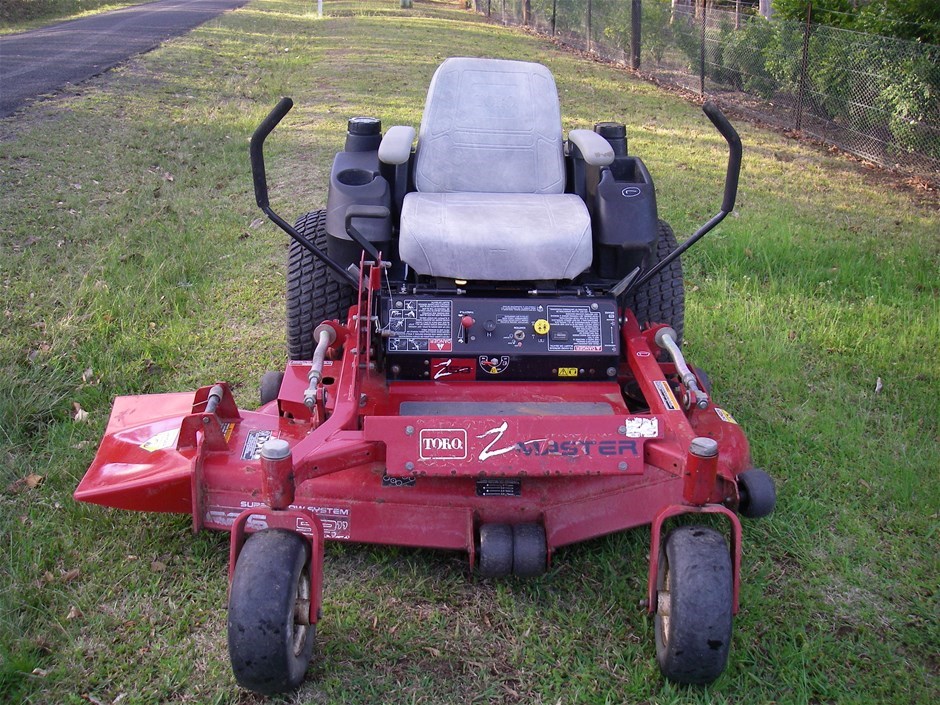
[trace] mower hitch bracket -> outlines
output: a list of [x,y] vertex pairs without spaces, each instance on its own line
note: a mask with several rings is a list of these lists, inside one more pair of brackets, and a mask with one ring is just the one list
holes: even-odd
[[229,386],[225,383],[218,383],[212,386],[200,388],[195,394],[192,412],[182,420],[176,447],[178,451],[195,449],[200,445],[211,451],[224,451],[229,448],[223,423],[234,423],[242,419]]
[[365,439],[359,425],[362,379],[371,367],[371,345],[373,293],[381,288],[381,275],[385,267],[381,260],[375,262],[367,261],[363,252],[357,286],[358,294],[357,306],[351,308],[345,332],[346,346],[353,346],[343,356],[335,388],[341,391],[336,396],[332,414],[293,448],[296,483],[321,475],[327,474],[365,462],[374,461],[379,457],[378,444]]

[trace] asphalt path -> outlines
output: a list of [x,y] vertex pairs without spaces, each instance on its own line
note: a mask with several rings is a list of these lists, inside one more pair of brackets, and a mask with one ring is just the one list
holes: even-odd
[[223,12],[243,5],[248,0],[158,0],[153,2],[58,24],[22,33],[0,36],[0,117],[6,117],[38,97],[52,93],[68,84],[75,84],[102,73],[134,55],[151,50],[168,39],[181,35]]

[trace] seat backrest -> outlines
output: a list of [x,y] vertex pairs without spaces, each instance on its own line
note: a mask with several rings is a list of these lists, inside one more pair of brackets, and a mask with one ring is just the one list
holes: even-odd
[[449,58],[437,69],[431,82],[418,137],[415,171],[416,189],[421,192],[563,193],[565,186],[562,128],[557,90],[551,72],[540,64],[516,61],[472,58]]

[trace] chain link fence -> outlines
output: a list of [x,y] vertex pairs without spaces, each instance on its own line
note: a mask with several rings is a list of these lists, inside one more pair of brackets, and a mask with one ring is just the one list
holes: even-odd
[[[767,20],[760,15],[658,0],[476,0],[475,10],[505,24],[526,25],[572,47],[638,70],[645,77],[714,98],[779,127],[800,131],[870,161],[940,181],[940,46],[860,33],[807,22]],[[640,8],[639,28],[634,25],[634,8]]]

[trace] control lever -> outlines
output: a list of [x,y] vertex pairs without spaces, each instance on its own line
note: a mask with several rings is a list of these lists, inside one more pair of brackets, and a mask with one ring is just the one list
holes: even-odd
[[341,280],[345,280],[354,290],[358,290],[359,284],[358,279],[345,270],[324,251],[320,249],[310,240],[270,208],[263,151],[264,141],[268,136],[293,107],[293,102],[289,97],[284,97],[258,127],[253,134],[250,141],[250,158],[256,201],[258,206],[267,217],[299,244],[320,260],[337,274]]
[[610,293],[616,297],[620,297],[640,274],[640,268],[636,267],[610,289]]
[[207,400],[205,413],[210,414],[216,413],[219,405],[224,395],[224,391],[221,385],[215,384],[210,390]]
[[740,138],[732,125],[714,103],[707,101],[702,108],[706,115],[726,141],[729,149],[729,154],[721,210],[684,242],[638,278],[631,279],[625,287],[626,293],[639,288],[668,266],[700,239],[715,227],[733,210],[736,198],[742,154],[742,146]]
[[336,332],[332,326],[325,324],[320,324],[314,332],[314,336],[318,341],[316,346],[308,379],[309,384],[304,393],[304,404],[312,410],[316,402],[316,390],[322,378],[322,373],[327,349],[335,342],[337,337]]
[[688,366],[676,341],[676,331],[669,326],[658,329],[654,338],[657,345],[666,351],[675,364],[683,383],[687,388],[697,407],[704,410],[707,406],[709,400],[707,394],[699,388],[695,375]]

